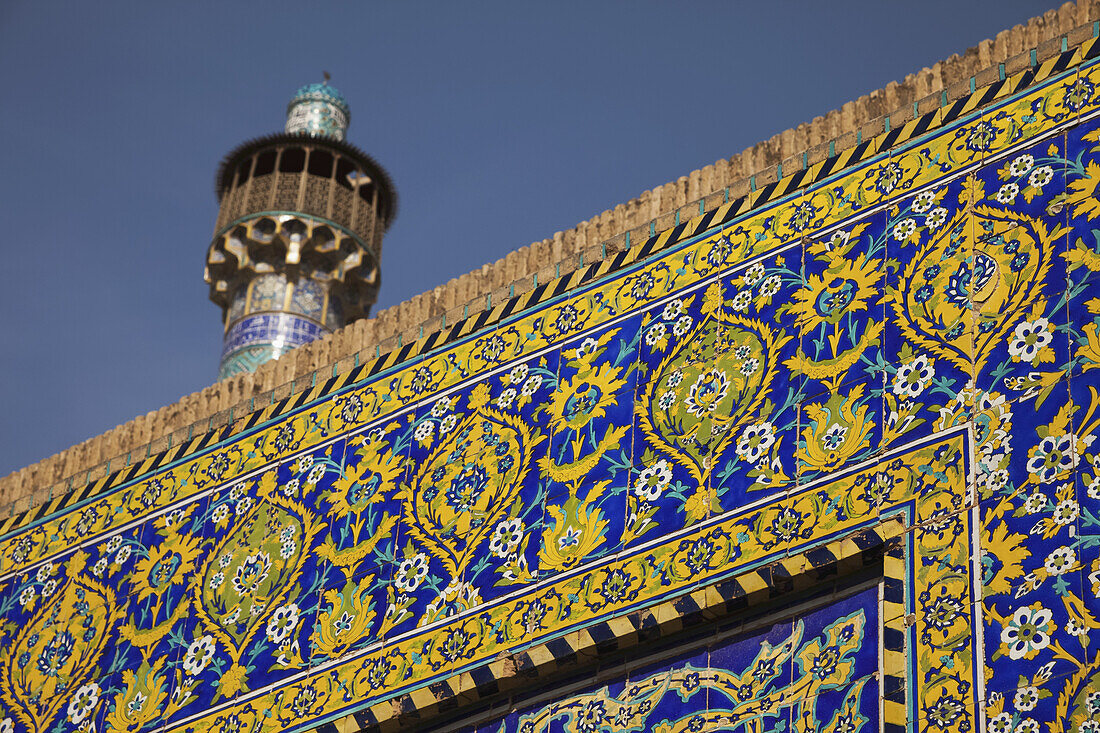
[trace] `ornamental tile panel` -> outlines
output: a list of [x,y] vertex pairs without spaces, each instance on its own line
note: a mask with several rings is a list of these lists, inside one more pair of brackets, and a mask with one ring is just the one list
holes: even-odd
[[1096,186],[1100,181],[1100,64],[1066,69],[1071,53],[981,90],[934,115],[860,143],[804,189],[785,179],[728,208],[742,214],[684,223],[619,258],[617,270],[599,264],[451,327],[451,338],[404,346],[346,379],[293,398],[170,457],[151,456],[107,482],[32,510],[0,536],[0,731],[391,730],[410,725],[483,731],[772,729],[960,733],[1100,730],[1100,459],[1094,446],[1100,425],[1100,298]]

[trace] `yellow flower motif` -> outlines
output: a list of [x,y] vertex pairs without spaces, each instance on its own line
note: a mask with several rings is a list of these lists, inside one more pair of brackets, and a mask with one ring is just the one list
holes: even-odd
[[858,452],[870,446],[869,434],[875,423],[867,417],[867,405],[856,406],[862,397],[867,385],[860,383],[847,394],[835,393],[826,403],[813,403],[806,406],[805,411],[810,424],[802,431],[799,455],[800,460],[807,470],[826,470],[838,467]]
[[325,499],[338,516],[360,513],[373,504],[383,501],[400,476],[402,468],[402,459],[388,450],[388,445],[379,439],[363,446],[357,452],[361,460],[353,466],[348,466],[341,477],[334,481],[332,487],[325,495]]
[[468,405],[471,410],[476,410],[488,404],[491,396],[488,385],[484,383],[479,383],[472,391],[468,399]]
[[706,519],[712,511],[716,512],[720,510],[717,493],[713,488],[707,485],[700,485],[685,501],[684,508],[688,525]]
[[[537,462],[544,473],[557,482],[565,484],[576,482],[585,477],[603,458],[612,449],[620,446],[622,440],[630,429],[629,425],[618,426],[610,425],[594,450],[579,458],[563,464],[557,464],[548,453],[540,457]],[[581,456],[583,439],[579,437],[572,442],[573,456]]]
[[215,697],[215,701],[220,697],[229,699],[241,691],[247,691],[246,685],[248,674],[248,669],[239,663],[235,663],[220,677],[218,688],[218,693]]
[[132,587],[138,601],[151,597],[162,597],[172,586],[183,584],[190,580],[198,559],[201,539],[188,534],[181,534],[170,527],[164,534],[164,541],[156,547],[151,548],[147,556],[138,561],[133,572]]
[[161,716],[163,707],[168,697],[168,681],[166,676],[161,676],[162,669],[160,664],[152,667],[146,659],[136,671],[122,670],[123,691],[115,695],[113,708],[105,717],[105,731],[134,731],[143,729],[147,723]]
[[1100,325],[1091,322],[1082,329],[1085,339],[1085,343],[1078,345],[1076,355],[1086,360],[1081,369],[1086,370],[1100,368]]
[[958,198],[959,205],[965,207],[972,206],[978,202],[986,198],[985,183],[974,174],[970,174],[963,183]]
[[272,495],[278,487],[277,482],[277,473],[274,469],[263,473],[258,484],[258,498],[265,499]]
[[788,368],[816,380],[826,381],[842,375],[858,362],[864,351],[869,347],[880,342],[881,335],[885,325],[883,321],[870,321],[854,347],[827,359],[812,359],[800,349],[796,354],[783,362]]
[[[365,528],[371,533],[364,539],[355,542],[349,547],[339,551],[331,541],[320,544],[315,549],[315,555],[329,562],[349,579],[354,577],[359,567],[372,554],[381,540],[394,536],[393,531],[398,519],[397,515],[384,514],[376,529]],[[354,537],[358,540],[363,527],[358,524],[353,525]]]
[[544,531],[539,552],[540,567],[547,570],[564,571],[573,568],[605,542],[605,534],[608,523],[600,509],[586,501],[582,503],[576,496],[571,496],[564,504],[546,506],[552,524]]
[[845,314],[867,310],[870,299],[881,291],[875,284],[883,261],[876,259],[868,259],[865,253],[861,253],[855,260],[841,260],[833,264],[820,275],[811,275],[804,286],[794,293],[789,308],[791,313],[795,315],[795,323],[803,334],[816,330],[822,324],[837,324]]
[[723,297],[720,285],[716,282],[709,284],[704,294],[701,309],[702,313],[709,315],[713,315],[717,314],[723,303]]
[[329,657],[337,655],[359,640],[366,638],[376,614],[373,605],[373,598],[369,590],[376,578],[372,575],[368,575],[359,581],[346,583],[342,590],[330,589],[323,592],[317,622],[311,638],[314,653]]
[[591,421],[605,416],[608,409],[617,403],[616,392],[626,384],[626,380],[621,378],[622,370],[605,363],[594,368],[586,364],[569,380],[559,385],[545,410],[550,414],[550,424],[553,431],[578,430],[588,425]]
[[1008,594],[1014,589],[1014,580],[1023,576],[1023,563],[1032,553],[1024,546],[1028,538],[1015,533],[1010,533],[1005,524],[1000,524],[991,531],[987,531],[987,535],[983,540],[984,554],[995,559],[996,570],[991,578],[984,583],[988,595]]
[[1067,195],[1066,202],[1073,207],[1073,213],[1075,217],[1086,215],[1089,222],[1100,216],[1100,201],[1097,197],[1097,189],[1100,184],[1100,166],[1094,161],[1089,161],[1085,170],[1086,176],[1071,182],[1067,184]]

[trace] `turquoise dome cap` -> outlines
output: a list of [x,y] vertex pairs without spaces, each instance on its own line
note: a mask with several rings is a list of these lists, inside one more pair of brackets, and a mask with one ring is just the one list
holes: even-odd
[[333,86],[326,81],[318,83],[313,83],[302,86],[295,93],[288,104],[287,109],[288,113],[298,104],[310,102],[326,102],[335,106],[343,112],[350,122],[350,108],[344,96]]
[[343,95],[334,87],[328,83],[328,76],[326,72],[325,81],[306,85],[298,89],[288,104],[285,132],[295,134],[301,134],[344,141],[350,120],[350,109]]

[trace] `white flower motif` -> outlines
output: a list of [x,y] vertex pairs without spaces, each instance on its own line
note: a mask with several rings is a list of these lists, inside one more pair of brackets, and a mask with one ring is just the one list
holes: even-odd
[[1008,713],[1002,713],[995,716],[988,721],[988,729],[989,733],[1009,733],[1013,730],[1012,719],[1012,715]]
[[648,329],[645,336],[645,341],[646,345],[651,346],[655,345],[665,337],[667,332],[665,324],[659,321]]
[[1008,346],[1008,353],[1014,360],[1025,361],[1033,364],[1042,349],[1051,343],[1053,339],[1048,320],[1044,318],[1039,318],[1033,321],[1024,321],[1017,325],[1013,333],[1013,337]]
[[1096,499],[1100,499],[1100,473],[1098,473],[1090,482],[1087,487],[1086,492],[1089,498]]
[[1055,549],[1048,555],[1044,562],[1044,566],[1048,573],[1055,576],[1062,575],[1072,570],[1076,566],[1077,562],[1076,552],[1074,548],[1064,546]]
[[673,477],[671,467],[666,460],[662,459],[640,471],[634,483],[634,492],[640,498],[647,501],[657,501],[671,482]]
[[51,562],[47,562],[38,569],[36,575],[37,582],[45,582],[50,576],[53,570],[53,565]]
[[115,554],[114,563],[120,566],[124,564],[130,557],[132,551],[131,546],[127,545],[120,548]]
[[1047,501],[1047,497],[1041,491],[1037,490],[1026,499],[1024,506],[1024,510],[1026,514],[1034,514],[1045,508]]
[[437,418],[438,418],[450,411],[452,407],[452,399],[444,397],[437,400],[433,405],[431,411],[431,416]]
[[679,369],[669,374],[666,380],[666,385],[671,388],[674,388],[680,384],[683,378],[683,374]]
[[519,364],[512,369],[509,374],[509,383],[515,385],[519,384],[527,378],[529,371],[528,365],[524,364]]
[[755,358],[751,358],[742,363],[740,369],[740,373],[744,376],[750,376],[758,370],[759,366],[759,360]]
[[1022,176],[1030,170],[1034,165],[1034,157],[1029,154],[1024,154],[1014,159],[1009,166],[1011,176],[1016,177]]
[[108,553],[114,552],[116,550],[120,547],[122,543],[122,539],[120,535],[115,535],[110,538],[107,542],[104,550]]
[[281,645],[293,631],[299,622],[300,614],[299,607],[294,603],[289,603],[276,609],[269,619],[266,625],[266,635],[271,642],[277,645]]
[[416,555],[404,559],[398,569],[394,579],[394,585],[400,591],[407,593],[415,591],[427,576],[429,569],[428,557],[423,553],[417,553]]
[[224,581],[224,573],[218,570],[211,578],[209,584],[211,590],[216,590]]
[[1016,691],[1013,702],[1016,709],[1022,712],[1029,712],[1035,708],[1039,700],[1039,692],[1036,687],[1032,686],[1022,688]]
[[912,208],[913,212],[917,214],[923,214],[932,206],[935,201],[935,193],[929,190],[925,190],[916,195]]
[[521,394],[528,397],[533,396],[541,386],[543,379],[542,375],[535,374],[526,379],[521,388]]
[[514,388],[510,387],[504,390],[498,397],[496,402],[499,409],[506,410],[510,408],[517,395],[517,391]]
[[1001,641],[1008,646],[1009,657],[1014,660],[1023,659],[1026,655],[1045,649],[1051,642],[1050,632],[1055,628],[1052,622],[1052,612],[1036,602],[1033,607],[1025,607],[1017,609],[1001,631]]
[[1068,433],[1060,436],[1049,436],[1041,440],[1038,446],[1032,449],[1026,465],[1029,473],[1036,475],[1043,481],[1049,481],[1076,468],[1080,458],[1077,449],[1078,437],[1074,434]]
[[684,307],[679,299],[670,301],[666,304],[662,312],[662,317],[664,320],[671,321],[679,317]]
[[109,563],[107,558],[101,558],[93,565],[93,573],[98,577],[103,575],[107,568]]
[[1066,499],[1057,505],[1052,516],[1053,521],[1060,526],[1065,526],[1073,524],[1078,518],[1080,514],[1080,508],[1077,502],[1071,499]]
[[415,440],[422,442],[431,437],[434,432],[434,423],[426,420],[416,427],[414,434]]
[[903,241],[909,238],[916,230],[916,224],[912,219],[906,218],[897,223],[893,230],[893,235],[896,240]]
[[752,300],[752,295],[750,290],[743,290],[738,292],[730,302],[730,307],[736,312],[742,312],[748,307]]
[[892,388],[895,395],[900,397],[914,399],[921,395],[935,375],[933,363],[926,355],[921,355],[902,365],[896,372]]
[[205,635],[193,641],[189,646],[182,666],[185,672],[193,676],[201,674],[212,660],[216,650],[213,637],[209,635]]
[[96,683],[92,682],[84,685],[77,689],[67,707],[67,716],[70,722],[78,726],[82,725],[97,705],[99,700],[100,689]]
[[1008,471],[1004,469],[997,469],[987,474],[984,474],[985,482],[985,486],[990,493],[995,493],[1008,484],[1009,476]]
[[674,335],[681,338],[691,328],[693,321],[690,316],[684,315],[677,320],[673,328]]
[[779,275],[773,274],[765,279],[760,288],[760,294],[764,297],[769,297],[777,293],[781,285],[781,279]]
[[1012,204],[1019,192],[1019,186],[1015,183],[1010,182],[1000,187],[996,195],[996,198],[999,203],[1006,204]]
[[306,484],[310,486],[314,486],[319,482],[326,472],[325,466],[321,464],[318,464],[311,469],[306,479]]
[[598,345],[598,342],[592,338],[586,338],[574,352],[574,359],[582,359],[588,354],[594,352]]
[[754,464],[766,455],[775,442],[775,429],[772,423],[767,421],[747,426],[738,439],[735,449],[736,454],[741,460]]
[[440,422],[440,433],[446,433],[453,429],[459,420],[456,415],[452,414],[444,417]]
[[524,527],[522,520],[517,518],[503,520],[496,525],[489,546],[490,552],[497,558],[505,558],[516,550],[523,537]]
[[42,591],[42,596],[44,597],[52,595],[58,584],[58,579],[51,579],[44,584]]
[[749,267],[742,279],[742,287],[748,288],[756,284],[764,276],[765,270],[764,265],[758,262]]
[[1052,168],[1048,165],[1036,167],[1028,177],[1028,182],[1030,186],[1040,189],[1052,180],[1054,173]]
[[238,516],[242,516],[249,511],[253,503],[252,498],[247,496],[240,499],[235,506],[235,514]]
[[663,410],[668,410],[675,402],[676,397],[675,393],[670,390],[664,392],[659,399],[658,404],[659,408]]
[[948,214],[948,210],[942,207],[938,207],[929,212],[925,220],[925,225],[932,229],[936,229],[946,222]]
[[33,586],[28,586],[22,590],[19,596],[19,603],[25,606],[30,604],[36,596],[37,592]]

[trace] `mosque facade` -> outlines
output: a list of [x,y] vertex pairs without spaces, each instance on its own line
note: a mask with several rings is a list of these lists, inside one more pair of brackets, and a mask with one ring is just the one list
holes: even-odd
[[[730,188],[590,261],[389,349],[228,420],[0,520],[0,733],[19,731],[598,731],[854,733],[1100,733],[1100,128],[1100,31],[1092,21],[984,74],[866,135],[733,194]],[[226,328],[221,373],[248,372],[315,337],[339,336],[368,314],[379,286],[382,236],[396,212],[396,191],[384,169],[346,141],[350,106],[328,82],[301,88],[289,106],[285,133],[245,143],[227,157],[217,178],[221,209],[207,257],[207,279]]]

